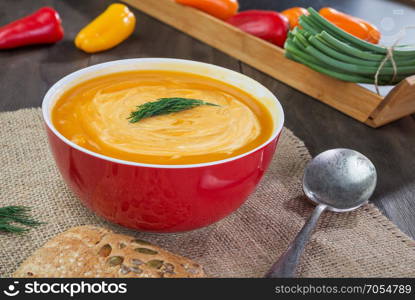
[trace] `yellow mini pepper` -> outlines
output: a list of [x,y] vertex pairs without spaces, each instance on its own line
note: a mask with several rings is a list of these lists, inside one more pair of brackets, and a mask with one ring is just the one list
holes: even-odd
[[130,36],[134,30],[136,21],[134,14],[128,9],[128,7],[122,4],[116,3],[117,4],[112,4],[101,14],[79,32],[76,37],[75,42],[76,47],[88,53],[93,53],[103,51],[112,48],[119,44]]

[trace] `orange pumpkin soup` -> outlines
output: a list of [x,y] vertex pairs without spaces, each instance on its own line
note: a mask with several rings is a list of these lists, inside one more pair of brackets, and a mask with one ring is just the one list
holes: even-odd
[[[71,88],[59,98],[52,110],[52,121],[57,130],[68,139],[82,147],[107,156],[128,161],[155,164],[191,164],[215,161],[232,157],[252,150],[270,138],[273,130],[273,122],[269,111],[257,100],[238,88],[210,78],[186,73],[163,71],[129,71],[102,76],[81,83]],[[173,97],[199,99],[219,106],[200,105],[194,108],[178,112],[146,118],[134,123],[129,122],[128,117],[140,105],[160,99]]]

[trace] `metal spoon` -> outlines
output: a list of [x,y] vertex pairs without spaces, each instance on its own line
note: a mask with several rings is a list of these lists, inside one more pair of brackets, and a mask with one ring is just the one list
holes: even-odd
[[307,198],[317,205],[313,213],[286,251],[272,267],[265,276],[269,278],[294,277],[302,253],[315,227],[322,212],[326,210],[337,212],[346,212],[354,210],[366,203],[367,203],[375,188],[377,179],[376,169],[370,160],[359,152],[348,149],[332,149],[324,152],[315,157],[306,167],[303,179],[303,189]]

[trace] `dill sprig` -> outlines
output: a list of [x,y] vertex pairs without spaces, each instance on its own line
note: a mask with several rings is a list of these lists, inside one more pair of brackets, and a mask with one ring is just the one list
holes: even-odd
[[[26,227],[33,227],[44,224],[35,220],[29,216],[30,208],[23,206],[7,206],[0,208],[0,231],[8,232],[13,233],[22,233],[30,229]],[[19,226],[18,224],[24,225],[25,227]]]
[[152,102],[148,102],[144,104],[137,106],[137,110],[132,112],[128,118],[130,123],[135,123],[145,118],[153,117],[154,116],[163,115],[186,110],[191,109],[198,106],[204,105],[215,106],[219,106],[219,105],[211,103],[196,99],[184,98],[175,97],[173,98],[161,98],[156,101]]

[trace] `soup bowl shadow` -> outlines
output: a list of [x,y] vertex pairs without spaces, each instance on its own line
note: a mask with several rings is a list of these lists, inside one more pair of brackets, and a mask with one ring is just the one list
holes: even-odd
[[[162,58],[140,58],[114,61],[91,66],[68,75],[51,87],[45,96],[42,105],[42,110],[50,147],[59,170],[66,183],[85,205],[98,215],[114,223],[140,231],[159,232],[177,232],[193,230],[209,225],[225,217],[240,207],[254,190],[268,167],[275,152],[284,121],[284,114],[280,103],[270,91],[254,80],[242,74],[214,65],[186,60]],[[166,165],[148,164],[125,161],[99,154],[83,148],[69,140],[57,131],[51,120],[51,112],[54,105],[64,92],[83,81],[107,74],[136,70],[177,71],[206,76],[238,87],[262,102],[271,114],[273,121],[273,132],[268,140],[253,150],[227,159],[206,163],[183,165]]]

